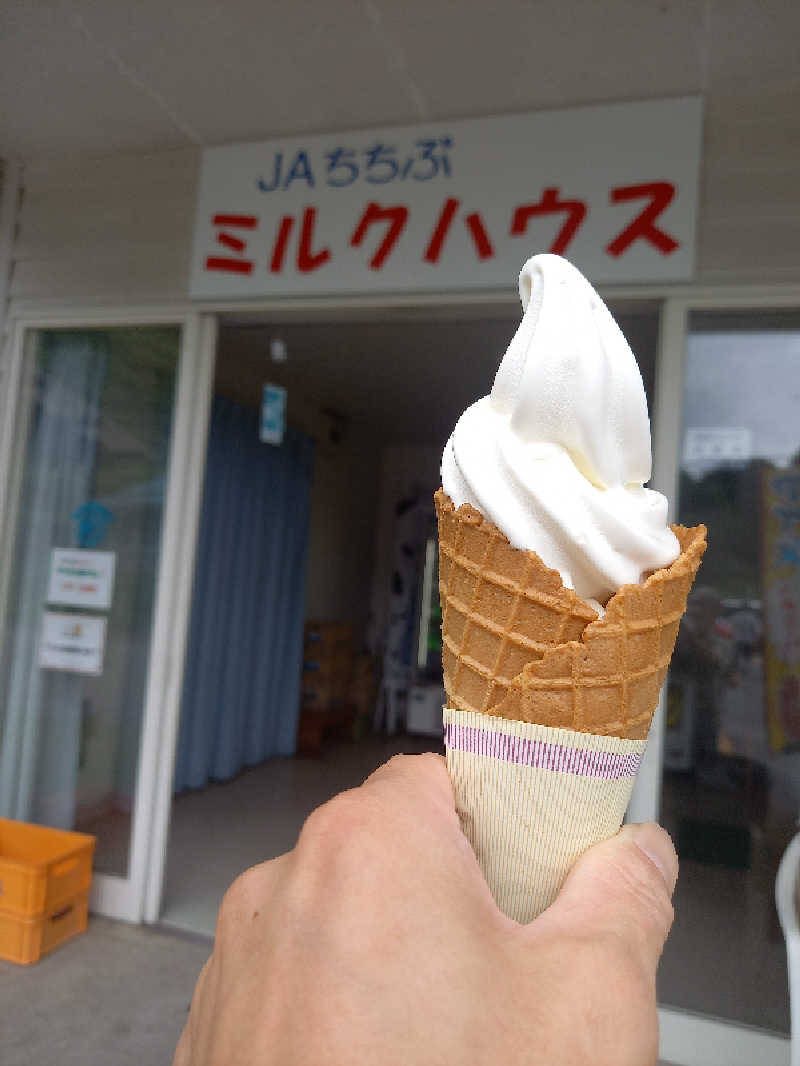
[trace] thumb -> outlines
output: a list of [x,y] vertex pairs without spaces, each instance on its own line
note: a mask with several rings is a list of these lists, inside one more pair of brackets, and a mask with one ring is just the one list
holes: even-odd
[[623,941],[624,946],[636,953],[645,969],[654,974],[673,920],[672,896],[678,875],[678,859],[669,835],[654,822],[624,826],[616,836],[588,850],[570,872],[557,899],[541,918],[575,934],[606,935]]

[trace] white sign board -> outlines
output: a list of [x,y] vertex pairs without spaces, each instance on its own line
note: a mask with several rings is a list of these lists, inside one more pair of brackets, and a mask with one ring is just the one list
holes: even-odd
[[474,288],[512,288],[522,264],[533,253],[550,250],[567,256],[595,283],[639,283],[690,279],[693,272],[702,117],[700,96],[363,131],[205,149],[203,153],[195,222],[190,294],[198,299],[383,292],[453,291]]
[[106,626],[106,618],[63,613],[44,612],[38,664],[43,668],[82,674],[98,675],[102,674]]
[[47,599],[48,603],[108,610],[112,601],[116,553],[55,548],[52,552]]
[[748,427],[703,427],[686,429],[683,459],[686,466],[696,466],[711,467],[721,464],[731,463],[744,464],[748,463],[752,457],[752,430]]

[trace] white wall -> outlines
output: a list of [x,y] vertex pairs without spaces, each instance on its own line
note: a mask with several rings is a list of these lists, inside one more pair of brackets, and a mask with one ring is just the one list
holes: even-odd
[[800,277],[800,164],[797,117],[797,82],[776,81],[758,96],[733,88],[725,96],[712,93],[707,97],[701,185],[698,266],[698,280],[705,283],[797,281]]
[[347,620],[353,623],[356,639],[360,643],[367,627],[375,559],[377,511],[380,471],[380,454],[370,441],[352,437],[337,447],[318,442],[312,491],[306,605],[306,618]]
[[[167,301],[187,298],[192,220],[200,153],[193,149],[146,155],[93,159],[56,159],[27,164],[23,175],[24,192],[11,286],[12,305],[17,307],[40,301],[66,304]],[[797,149],[797,98],[792,83],[777,83],[760,95],[707,93],[698,241],[697,281],[707,283],[800,281],[800,156]]]
[[26,165],[23,174],[24,193],[19,218],[10,293],[13,307],[33,301],[63,304],[149,303],[186,299],[195,193],[200,154],[194,149],[153,154],[96,159],[61,159]]

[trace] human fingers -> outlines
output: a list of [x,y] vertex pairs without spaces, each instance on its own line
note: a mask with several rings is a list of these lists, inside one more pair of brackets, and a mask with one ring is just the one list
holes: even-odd
[[607,938],[634,955],[648,975],[654,975],[673,920],[672,896],[678,875],[678,860],[670,836],[654,822],[625,826],[617,835],[587,851],[570,873],[557,899],[542,917],[544,925],[559,926],[573,935],[587,934],[597,939]]

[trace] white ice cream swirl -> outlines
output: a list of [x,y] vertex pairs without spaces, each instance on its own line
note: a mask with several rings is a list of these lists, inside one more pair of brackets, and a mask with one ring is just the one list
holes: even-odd
[[648,571],[669,565],[679,555],[679,543],[667,524],[667,499],[643,486],[651,474],[650,429],[643,383],[634,355],[608,309],[582,274],[559,255],[543,254],[530,258],[521,271],[519,285],[524,315],[497,372],[492,392],[468,408],[458,421],[442,457],[442,487],[457,507],[468,502],[497,525],[516,548],[534,550],[583,599],[603,604],[622,584],[639,582]]

